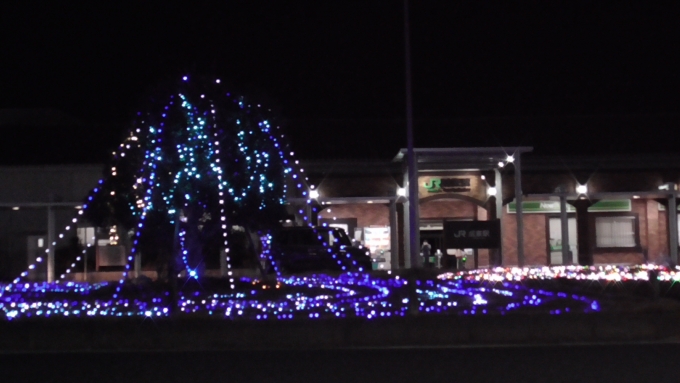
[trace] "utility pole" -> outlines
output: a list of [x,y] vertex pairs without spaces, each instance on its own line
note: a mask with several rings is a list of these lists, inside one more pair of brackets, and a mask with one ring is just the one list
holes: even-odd
[[409,11],[408,12],[409,4],[408,0],[404,0],[404,23],[405,45],[405,73],[406,107],[407,143],[408,179],[408,201],[409,229],[409,243],[411,266],[413,268],[420,266],[418,253],[420,248],[418,238],[419,223],[417,218],[418,206],[418,185],[416,163],[414,148],[413,131],[412,93],[411,74],[410,45]]

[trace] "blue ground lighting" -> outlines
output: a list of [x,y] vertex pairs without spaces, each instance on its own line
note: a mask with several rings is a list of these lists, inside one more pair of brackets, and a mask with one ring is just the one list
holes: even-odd
[[[213,317],[231,320],[274,320],[356,318],[374,319],[407,316],[415,310],[423,315],[503,315],[515,312],[535,312],[555,315],[571,312],[591,312],[600,310],[600,304],[594,299],[578,295],[530,288],[518,282],[509,281],[501,283],[480,282],[466,278],[450,279],[416,280],[415,287],[399,276],[389,275],[377,276],[364,273],[347,273],[336,276],[320,275],[279,277],[277,281],[265,282],[250,278],[240,278],[235,289],[209,290],[196,283],[182,290],[175,315],[189,317]],[[167,292],[127,284],[122,286],[108,283],[92,284],[70,282],[57,284],[35,283],[13,284],[0,300],[0,317],[11,320],[35,317],[166,317],[172,312]],[[110,293],[119,289],[116,295]]]

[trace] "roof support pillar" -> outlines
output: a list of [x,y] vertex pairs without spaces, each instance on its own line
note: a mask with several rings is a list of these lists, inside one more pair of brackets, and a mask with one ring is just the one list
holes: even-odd
[[514,161],[514,173],[515,189],[516,211],[517,233],[517,250],[518,264],[521,268],[525,264],[524,251],[523,215],[523,208],[522,203],[523,201],[521,179],[521,156],[518,152]]
[[668,189],[670,192],[668,199],[668,210],[667,218],[668,216],[669,244],[669,254],[673,264],[678,264],[678,248],[679,244],[678,239],[678,221],[677,216],[676,185],[673,183],[668,183]]
[[564,265],[572,264],[573,261],[570,255],[569,237],[568,222],[567,210],[566,195],[560,195],[560,209],[561,231],[562,262],[563,266]]
[[500,226],[499,224],[500,229],[499,236],[500,236],[498,249],[496,251],[496,255],[494,264],[490,266],[503,266],[503,234],[504,230],[502,218],[503,216],[503,194],[502,179],[501,174],[499,169],[495,168],[494,171],[494,184],[496,189],[495,204],[495,218],[499,220]]

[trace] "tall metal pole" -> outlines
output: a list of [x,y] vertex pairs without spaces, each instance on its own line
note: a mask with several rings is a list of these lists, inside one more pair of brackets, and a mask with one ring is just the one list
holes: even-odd
[[408,0],[404,0],[404,26],[405,48],[405,73],[406,107],[407,141],[408,181],[408,195],[409,235],[411,267],[417,267],[420,265],[419,260],[419,250],[418,235],[419,223],[417,218],[418,198],[418,185],[416,163],[414,150],[413,133],[412,91],[411,78],[410,43],[409,12],[409,4]]

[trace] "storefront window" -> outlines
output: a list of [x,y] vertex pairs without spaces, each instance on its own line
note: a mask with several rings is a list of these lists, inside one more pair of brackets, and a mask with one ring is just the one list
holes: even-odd
[[599,248],[630,248],[636,246],[636,232],[635,228],[636,220],[634,216],[606,216],[604,217],[597,217],[595,220],[596,246]]
[[95,227],[81,227],[77,229],[77,235],[80,243],[85,246],[93,246],[95,243]]

